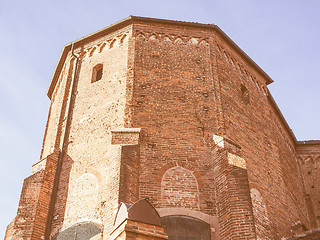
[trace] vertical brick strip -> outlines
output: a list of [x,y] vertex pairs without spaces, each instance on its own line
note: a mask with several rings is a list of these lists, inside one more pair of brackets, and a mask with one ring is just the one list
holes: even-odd
[[215,178],[216,193],[218,205],[217,204],[221,239],[230,239],[234,240],[239,239],[255,239],[256,237],[253,217],[249,186],[247,171],[245,168],[239,167],[228,163],[228,153],[239,154],[239,149],[235,146],[226,142],[225,143],[225,147],[221,148],[217,146],[213,148],[213,160],[216,167],[214,172]]
[[42,180],[36,211],[36,213],[34,221],[34,225],[32,234],[31,239],[43,239],[45,234],[46,224],[49,212],[50,198],[53,188],[54,181],[59,154],[59,152],[55,152],[47,157],[46,167],[44,173]]
[[140,145],[132,145],[130,146],[122,146],[121,157],[120,181],[119,196],[119,202],[133,203],[139,200],[139,151]]

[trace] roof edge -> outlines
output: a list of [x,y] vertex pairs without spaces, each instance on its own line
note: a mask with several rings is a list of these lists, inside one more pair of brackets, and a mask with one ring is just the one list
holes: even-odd
[[311,145],[320,145],[320,140],[306,140],[302,141],[297,141],[298,146]]
[[216,25],[214,24],[206,24],[194,22],[190,22],[174,20],[158,19],[154,18],[131,16],[131,19],[136,21],[147,22],[152,22],[168,24],[180,25],[198,27],[203,28],[214,29],[217,33],[221,35],[225,41],[229,44],[246,60],[264,77],[266,78],[266,85],[270,84],[274,82],[269,75],[250,58],[233,40]]
[[268,85],[274,82],[272,78],[258,65],[236,44],[233,40],[216,25],[215,24],[214,28],[223,38],[226,42],[232,46],[240,55],[242,57],[251,64],[254,69],[258,71],[266,80],[266,85]]
[[155,18],[144,17],[134,16],[130,15],[130,16],[126,18],[108,26],[100,30],[65,45],[59,59],[54,71],[54,74],[51,80],[49,87],[47,91],[47,96],[51,99],[56,84],[66,58],[68,53],[71,49],[72,43],[74,43],[74,47],[76,48],[80,45],[98,38],[106,34],[115,30],[126,26],[134,22],[149,22],[169,24],[187,26],[202,28],[213,29],[229,44],[250,64],[266,79],[266,83],[267,85],[273,82],[269,75],[261,69],[243,50],[216,25],[212,24],[206,24],[193,22],[189,22],[174,20],[159,19]]
[[276,103],[269,90],[268,91],[268,97],[267,97],[271,105],[275,111],[276,113],[279,117],[281,122],[289,135],[293,142],[295,146],[296,146],[298,142],[292,130],[289,126],[289,125],[285,119],[277,104]]
[[273,108],[276,112],[279,117],[281,122],[285,128],[292,140],[296,148],[297,147],[311,145],[320,145],[320,140],[306,140],[298,141],[293,131],[290,127],[283,115],[280,109],[276,103],[269,90],[268,91],[268,99],[271,104]]
[[68,53],[71,49],[72,44],[74,44],[74,48],[77,48],[78,46],[87,42],[89,42],[117,29],[124,27],[130,24],[132,21],[133,16],[130,16],[126,18],[108,26],[91,34],[85,36],[68,44],[65,45],[59,59],[54,71],[54,74],[51,80],[49,87],[47,91],[47,96],[51,99],[56,84],[61,71],[66,58]]

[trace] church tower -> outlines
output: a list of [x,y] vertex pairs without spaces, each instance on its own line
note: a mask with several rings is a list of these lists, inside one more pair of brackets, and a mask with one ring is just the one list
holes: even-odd
[[215,25],[146,18],[131,16],[119,22],[65,46],[62,52],[47,93],[51,102],[40,160],[33,165],[32,175],[24,180],[17,216],[8,227],[6,239],[202,239],[280,239],[318,226],[319,206],[314,205],[319,201],[319,194],[310,195],[308,186],[303,181],[300,152],[315,159],[320,155],[320,142],[297,142],[266,86],[274,81],[234,43],[230,38]]

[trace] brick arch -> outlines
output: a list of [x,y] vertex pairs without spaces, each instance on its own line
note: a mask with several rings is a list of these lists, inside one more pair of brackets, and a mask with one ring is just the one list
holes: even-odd
[[159,38],[157,34],[155,33],[153,33],[149,35],[148,40],[157,41],[159,41]]
[[312,156],[308,156],[306,157],[304,162],[309,164],[313,164],[314,162],[314,160]]
[[162,207],[177,207],[190,209],[195,210],[199,210],[199,188],[197,180],[193,173],[185,168],[179,166],[175,166],[167,170],[163,175],[161,181],[161,203]]
[[116,45],[117,45],[117,39],[112,39],[109,44],[109,48],[111,49],[112,48]]
[[94,47],[90,50],[89,57],[92,57],[95,52],[97,48],[95,47]]
[[189,44],[192,44],[197,45],[198,43],[198,39],[194,37],[191,37],[188,41]]
[[90,173],[84,173],[73,182],[68,195],[67,204],[68,208],[66,208],[64,225],[68,226],[76,222],[83,220],[96,220],[97,205],[98,199],[98,179],[94,174]]
[[250,191],[251,198],[252,202],[253,216],[254,216],[257,239],[271,239],[267,237],[271,234],[269,234],[269,219],[268,214],[267,207],[262,195],[261,194],[256,188],[251,188]]
[[209,45],[206,39],[203,39],[199,41],[198,45],[201,46],[208,46]]
[[144,41],[146,38],[145,34],[141,32],[137,32],[136,35],[137,39]]
[[97,179],[98,181],[99,186],[102,179],[102,177],[100,173],[97,169],[89,167],[87,169],[86,167],[86,172],[84,173],[89,173],[94,175]]
[[298,158],[297,156],[297,159],[300,165],[304,164],[304,162],[303,158],[299,156]]
[[[156,177],[155,176],[156,182],[161,182],[163,175],[171,168],[179,166],[186,169],[192,173],[196,179],[198,184],[199,189],[203,189],[201,188],[205,187],[204,184],[202,177],[203,175],[203,171],[199,170],[199,166],[196,166],[190,163],[181,162],[177,163],[179,162],[170,161],[172,162],[167,163],[160,168],[158,173]],[[207,171],[211,171],[213,169],[211,168]]]
[[127,35],[125,34],[123,34],[120,39],[120,44],[121,44],[125,43],[123,42],[127,40]]
[[172,40],[169,35],[165,34],[166,35],[163,35],[162,39],[163,41],[172,43]]
[[182,37],[179,36],[175,38],[174,43],[177,44],[184,44],[184,41]]
[[101,53],[103,51],[107,44],[105,41],[104,43],[102,43],[99,47],[99,53]]

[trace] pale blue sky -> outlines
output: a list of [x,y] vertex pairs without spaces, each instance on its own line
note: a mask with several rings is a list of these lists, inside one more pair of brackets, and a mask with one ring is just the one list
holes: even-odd
[[290,126],[299,140],[312,139],[320,139],[320,79],[319,75],[320,65],[320,1],[316,0],[189,0],[160,0],[156,1],[138,0],[116,1],[50,0],[0,0],[0,151],[1,155],[0,162],[0,239],[3,239],[6,226],[15,217],[23,180],[31,174],[31,165],[39,160],[42,142],[49,105],[49,101],[46,94],[54,69],[64,45],[131,15],[216,24],[248,54],[275,81],[269,88]]

